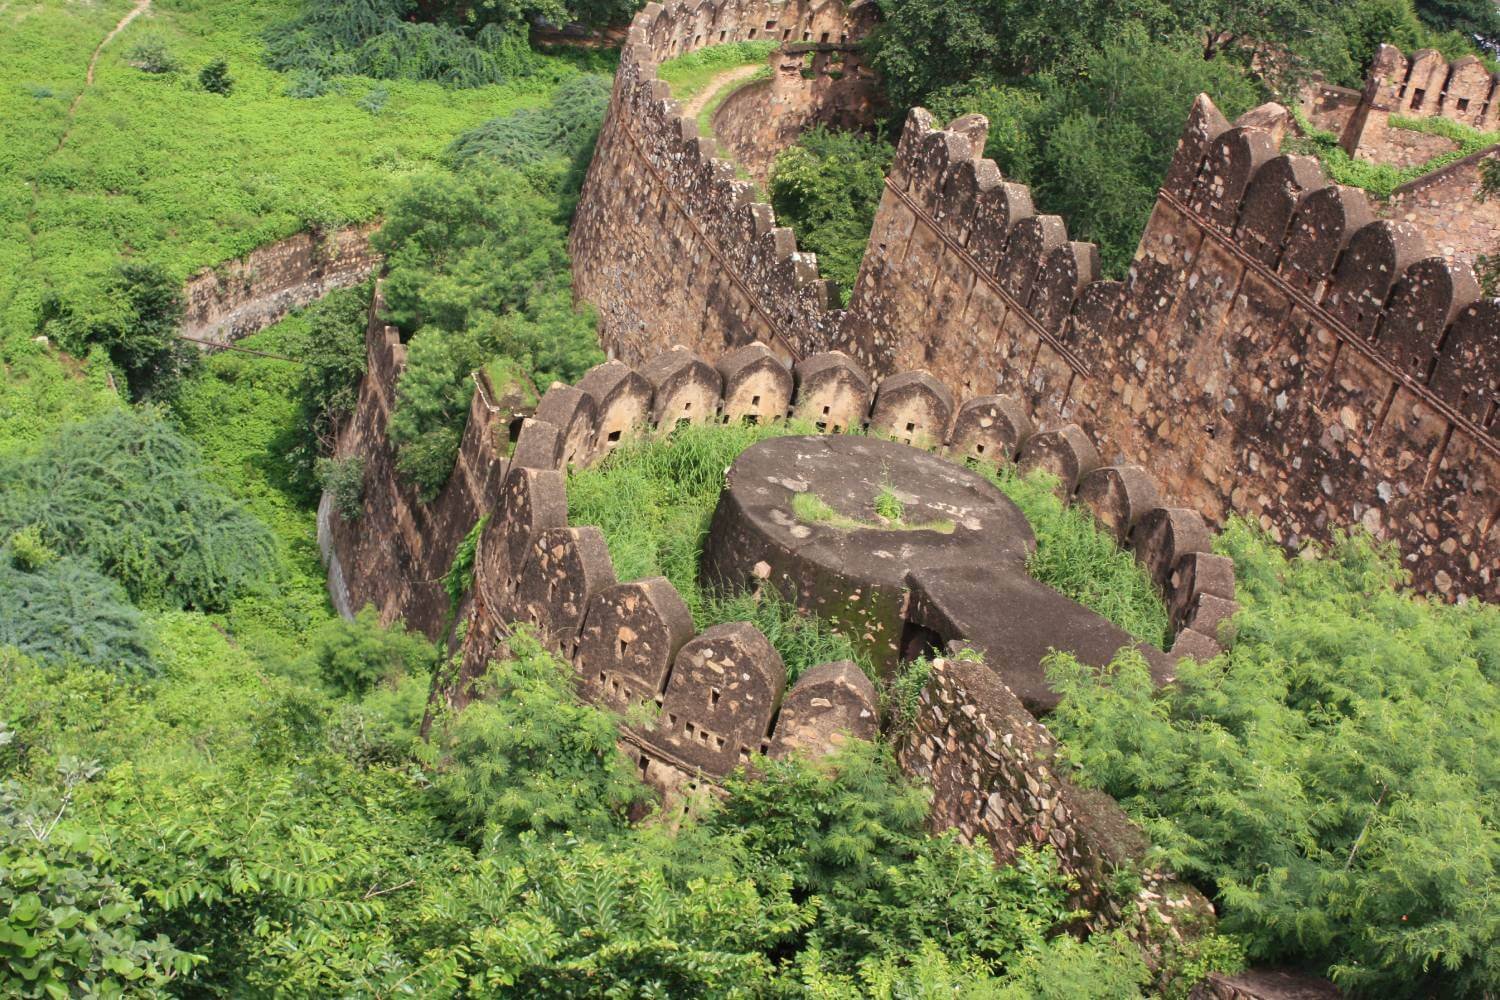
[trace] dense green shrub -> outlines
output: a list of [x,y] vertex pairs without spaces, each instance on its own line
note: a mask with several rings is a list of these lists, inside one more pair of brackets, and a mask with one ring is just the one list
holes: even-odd
[[199,349],[176,338],[184,309],[179,285],[165,270],[155,265],[127,263],[118,266],[102,298],[91,299],[53,292],[42,305],[41,331],[57,340],[63,348],[80,356],[96,345],[107,351],[110,360],[125,376],[131,400],[170,400],[199,362]]
[[770,180],[771,199],[779,222],[794,228],[800,248],[817,254],[820,275],[832,282],[837,305],[846,305],[856,279],[877,210],[884,191],[884,179],[895,150],[885,141],[858,134],[830,131],[820,126],[802,135],[798,141],[777,156]]
[[39,562],[37,549],[28,554],[17,548],[17,534],[8,545],[0,547],[0,647],[12,646],[43,664],[85,663],[123,673],[145,673],[153,670],[148,635],[141,614],[131,605],[119,584],[99,574],[87,562],[71,557],[57,558],[44,548],[45,558]]
[[580,184],[612,91],[612,79],[600,74],[584,74],[559,86],[546,107],[537,109],[524,108],[490,120],[456,137],[445,152],[450,163],[460,167],[465,161],[482,156],[525,173],[534,184],[548,185],[574,178]]
[[[109,873],[111,857],[108,839],[64,820],[73,784],[90,778],[97,769],[75,761],[63,762],[66,793],[60,801],[41,799],[12,780],[0,781],[0,907],[0,993],[17,998],[83,996],[166,996],[164,987],[192,969],[202,958],[176,949],[168,939],[147,935],[140,900]],[[0,746],[16,736],[0,725]]]
[[337,290],[300,312],[297,334],[278,346],[301,361],[294,392],[297,408],[294,437],[278,441],[292,467],[293,481],[311,498],[318,487],[327,488],[317,467],[318,459],[331,454],[338,430],[353,412],[358,398],[359,385],[367,367],[366,328],[372,285],[366,282],[353,288]]
[[572,666],[544,650],[538,641],[523,632],[511,637],[511,658],[493,665],[476,686],[482,698],[436,732],[430,754],[437,768],[432,787],[440,812],[447,817],[458,835],[471,842],[510,841],[524,833],[602,837],[623,829],[627,807],[644,800],[646,792],[617,746],[618,732],[614,716],[575,698]]
[[200,72],[198,77],[200,86],[206,91],[223,96],[227,96],[233,91],[234,81],[228,70],[228,63],[222,57],[206,65]]
[[[274,25],[266,32],[267,61],[273,68],[286,72],[299,72],[323,78],[354,74],[392,80],[433,81],[450,87],[469,88],[495,84],[538,71],[539,62],[527,45],[524,23],[517,16],[482,25],[407,20],[418,8],[411,0],[322,0],[304,3],[301,13],[294,19]],[[487,4],[471,8],[475,11],[498,6]]]
[[154,410],[118,409],[68,428],[36,454],[0,463],[0,480],[8,485],[0,497],[0,538],[33,527],[47,546],[59,553],[80,556],[120,582],[136,603],[160,607],[224,608],[232,597],[256,583],[274,561],[269,534],[223,491],[207,482],[198,451]]
[[336,616],[309,634],[307,653],[303,657],[306,675],[318,677],[335,691],[359,696],[382,682],[394,683],[405,675],[419,676],[429,672],[435,661],[435,649],[421,633],[407,632],[399,621],[388,628],[380,625],[378,612],[367,604],[351,622]]
[[153,35],[141,39],[131,50],[127,58],[132,65],[144,72],[152,74],[162,74],[176,72],[180,67],[180,63],[170,50],[164,39],[159,36]]
[[363,513],[365,465],[362,456],[352,455],[341,459],[324,458],[318,460],[317,471],[323,490],[332,495],[334,506],[345,521],[357,520]]
[[419,174],[396,198],[374,243],[387,256],[389,273],[385,288],[388,317],[412,332],[406,368],[399,381],[390,434],[398,450],[398,469],[428,497],[435,496],[450,473],[474,386],[468,374],[496,355],[512,360],[544,384],[553,379],[574,380],[601,357],[596,344],[592,310],[573,308],[565,228],[556,217],[556,203],[519,173],[480,156],[458,171]]
[[1157,693],[1138,657],[1124,656],[1106,676],[1062,661],[1053,667],[1065,699],[1049,721],[1085,779],[1106,789],[1145,825],[1171,865],[1216,896],[1223,928],[1245,940],[1252,960],[1325,965],[1341,985],[1366,996],[1484,996],[1500,989],[1500,968],[1493,945],[1500,923],[1493,901],[1500,882],[1500,836],[1494,791],[1500,778],[1500,612],[1488,605],[1444,606],[1396,590],[1403,573],[1395,557],[1358,538],[1338,541],[1321,560],[1288,559],[1272,541],[1234,521],[1220,543],[1235,560],[1242,604],[1231,651],[1205,665],[1179,664],[1177,683]]

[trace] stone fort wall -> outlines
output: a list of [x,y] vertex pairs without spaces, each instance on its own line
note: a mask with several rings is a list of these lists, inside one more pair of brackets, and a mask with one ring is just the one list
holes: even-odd
[[[486,517],[476,542],[473,592],[460,608],[456,668],[434,680],[431,712],[460,708],[474,696],[473,684],[521,623],[574,668],[580,696],[634,720],[621,727],[621,745],[648,784],[677,797],[771,755],[825,752],[851,735],[874,740],[880,727],[876,689],[852,662],[822,664],[789,684],[779,654],[749,622],[719,625],[697,634],[686,603],[664,577],[620,582],[599,529],[567,521],[566,470],[593,464],[633,437],[666,433],[682,424],[796,417],[832,434],[854,427],[962,460],[1045,469],[1146,567],[1169,606],[1175,638],[1170,654],[1153,651],[1163,663],[1218,653],[1221,627],[1235,612],[1233,564],[1209,551],[1212,539],[1200,517],[1163,499],[1152,478],[1139,468],[1105,466],[1075,425],[1048,432],[1019,398],[979,397],[957,404],[940,383],[917,371],[874,380],[842,353],[815,354],[790,369],[765,344],[750,344],[713,364],[680,347],[633,368],[615,360],[596,367],[575,386],[554,383],[528,418],[499,400],[481,374],[454,472],[439,495],[425,503],[400,481],[385,430],[406,352],[395,330],[380,323],[378,289],[367,331],[368,373],[336,454],[366,461],[362,514],[347,520],[326,499],[319,524],[334,603],[346,616],[367,603],[440,641],[456,617],[441,583],[468,528]],[[983,650],[982,635],[929,615],[943,598],[916,595],[908,614],[931,626],[940,646],[985,651],[989,665],[964,655],[940,657],[898,754],[904,768],[934,784],[934,822],[1007,858],[1022,844],[1050,845],[1079,885],[1078,899],[1114,925],[1151,913],[1170,931],[1209,912],[1201,896],[1160,872],[1147,871],[1136,914],[1121,910],[1107,892],[1115,870],[1142,865],[1148,844],[1111,799],[1073,786],[1054,762],[1056,743],[1005,682],[1004,650]],[[1130,640],[1122,634],[1109,648],[1079,655],[1101,666]],[[1059,633],[1053,645],[1068,649],[1071,637]]]
[[987,124],[971,115],[940,129],[918,108],[907,122],[848,310],[832,310],[813,257],[797,251],[795,239],[679,115],[666,87],[653,77],[656,61],[698,44],[763,30],[812,37],[862,31],[863,8],[702,6],[647,7],[633,22],[603,134],[585,187],[572,239],[577,292],[600,308],[602,341],[613,356],[638,361],[666,344],[683,343],[711,357],[751,340],[764,340],[789,360],[837,347],[880,376],[904,368],[926,368],[957,396],[1005,391],[1082,428],[1106,458],[1157,469],[1166,490],[1216,523],[1236,511],[1258,521],[1289,547],[1327,538],[1340,526],[1359,524],[1398,546],[1418,585],[1445,595],[1497,596],[1500,448],[1494,424],[1500,377],[1500,303],[1482,299],[1469,266],[1436,255],[1411,222],[1380,220],[1362,192],[1330,184],[1313,160],[1278,153],[1287,114],[1270,104],[1230,124],[1205,96],[1197,100],[1125,282],[1099,280],[1096,248],[1069,238],[1062,218],[1039,213],[1026,187],[1006,181],[982,152]]

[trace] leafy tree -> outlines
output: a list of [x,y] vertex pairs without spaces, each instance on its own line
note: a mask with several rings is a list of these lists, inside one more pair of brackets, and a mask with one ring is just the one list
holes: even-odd
[[420,175],[397,198],[374,242],[390,262],[385,292],[389,317],[413,333],[390,432],[398,451],[398,468],[429,497],[436,494],[451,471],[473,387],[468,374],[494,355],[504,356],[533,372],[537,381],[574,380],[599,359],[592,311],[573,309],[565,230],[556,217],[554,203],[518,173],[479,156],[461,170]]
[[[147,936],[140,901],[110,874],[109,842],[66,817],[73,786],[96,775],[97,767],[69,759],[61,764],[65,792],[60,801],[40,798],[14,781],[0,781],[0,916],[0,990],[10,997],[108,996],[166,996],[166,986],[190,971],[202,958],[177,949],[167,938]],[[0,745],[11,742],[16,734],[0,726]]]
[[43,664],[86,663],[125,673],[147,673],[155,670],[149,651],[149,637],[141,614],[130,604],[120,584],[101,575],[86,562],[72,557],[50,558],[38,565],[34,559],[20,559],[14,542],[0,549],[0,647],[10,646]]
[[407,632],[398,621],[389,628],[381,626],[374,606],[366,605],[351,622],[335,617],[311,633],[303,662],[311,668],[307,673],[318,677],[333,690],[359,696],[383,682],[393,682],[406,675],[426,675],[435,661],[435,652],[431,643],[419,633]]
[[544,650],[535,638],[520,632],[511,639],[511,659],[493,664],[478,685],[482,698],[442,728],[432,747],[432,763],[439,767],[432,786],[439,808],[462,837],[478,842],[493,837],[508,842],[524,833],[561,834],[598,838],[623,828],[626,809],[644,799],[644,790],[616,745],[619,733],[612,715],[575,699],[570,666]]
[[1500,884],[1500,832],[1493,793],[1500,769],[1500,610],[1478,603],[1454,607],[1422,601],[1396,589],[1404,574],[1396,557],[1361,538],[1340,539],[1322,559],[1288,559],[1274,543],[1236,521],[1220,540],[1235,561],[1243,612],[1235,619],[1236,640],[1228,653],[1206,664],[1180,664],[1176,684],[1157,692],[1138,656],[1123,656],[1105,676],[1062,660],[1052,667],[1065,699],[1049,721],[1085,779],[1103,787],[1144,824],[1174,869],[1199,881],[1220,905],[1221,927],[1245,940],[1251,958],[1266,962],[1316,963],[1358,994],[1385,996],[1484,996],[1500,989],[1500,966],[1492,946],[1500,927],[1493,897]]
[[[36,454],[0,463],[0,478],[8,487],[0,496],[0,538],[31,528],[52,551],[84,558],[121,583],[134,602],[155,606],[219,609],[263,577],[273,563],[274,548],[267,532],[221,489],[207,481],[198,451],[155,410],[119,408],[65,429]],[[71,567],[59,579],[80,577]]]
[[801,248],[818,254],[820,274],[833,283],[838,305],[846,305],[861,263],[875,215],[884,191],[884,180],[895,151],[888,143],[855,133],[834,132],[820,126],[806,133],[777,157],[770,181],[772,203],[780,221],[795,228]]
[[111,362],[124,373],[131,400],[169,400],[174,397],[183,379],[196,369],[200,355],[196,347],[177,338],[184,310],[179,285],[161,266],[124,262],[116,270],[102,298],[53,294],[43,304],[40,329],[75,354],[85,353],[92,344],[106,349]]
[[1487,0],[1415,0],[1413,5],[1417,17],[1434,32],[1454,32],[1476,40],[1491,54],[1500,46],[1500,9]]
[[298,411],[295,436],[277,444],[288,453],[295,483],[310,499],[324,483],[317,467],[318,458],[331,454],[337,433],[356,406],[360,382],[367,368],[365,333],[372,286],[367,282],[352,288],[335,291],[307,308],[302,314],[306,320],[306,332],[286,349],[303,362],[295,392]]

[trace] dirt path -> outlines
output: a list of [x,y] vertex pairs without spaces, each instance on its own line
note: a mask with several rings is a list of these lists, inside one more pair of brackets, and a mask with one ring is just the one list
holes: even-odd
[[682,114],[695,120],[699,114],[718,94],[757,73],[763,68],[764,63],[756,63],[731,68],[712,78],[706,86],[683,105]]
[[[83,97],[94,82],[96,67],[103,50],[116,36],[138,17],[147,11],[152,0],[137,0],[135,6],[121,18],[115,26],[102,40],[94,51],[88,64],[85,79],[85,87],[75,97],[69,108],[69,119],[71,119]],[[59,143],[59,149],[66,142],[67,132]]]

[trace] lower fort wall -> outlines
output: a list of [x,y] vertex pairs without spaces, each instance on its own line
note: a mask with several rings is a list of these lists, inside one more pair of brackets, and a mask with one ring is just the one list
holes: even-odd
[[[749,623],[722,624],[696,634],[685,602],[664,578],[619,582],[599,529],[567,523],[567,467],[595,462],[635,435],[659,434],[668,424],[839,414],[829,432],[853,425],[961,460],[1017,463],[1059,475],[1061,490],[1133,551],[1162,589],[1176,634],[1171,656],[1209,657],[1220,651],[1221,628],[1236,610],[1232,564],[1208,552],[1210,536],[1196,513],[1165,503],[1152,478],[1139,468],[1103,466],[1077,426],[1039,430],[1055,422],[1012,397],[979,397],[956,405],[937,381],[918,371],[873,380],[844,354],[816,354],[789,371],[766,345],[751,344],[711,363],[679,347],[635,369],[616,361],[597,366],[575,386],[553,384],[511,441],[514,411],[497,404],[481,379],[452,478],[435,500],[425,504],[401,483],[385,432],[405,352],[395,331],[380,322],[378,289],[367,334],[369,365],[356,414],[339,442],[338,457],[365,459],[363,511],[351,522],[325,504],[319,527],[336,604],[348,614],[366,602],[441,639],[450,623],[448,596],[440,586],[459,541],[482,516],[456,668],[435,677],[428,722],[467,703],[488,661],[504,655],[516,624],[524,625],[574,668],[579,695],[633,720],[622,725],[620,745],[644,781],[676,800],[711,791],[729,771],[788,753],[822,754],[852,737],[875,739],[879,725],[876,689],[852,663],[824,663],[789,684],[781,659],[765,637]],[[1056,742],[989,665],[963,651],[937,658],[910,728],[898,738],[898,759],[906,771],[933,784],[933,825],[987,845],[1004,861],[1021,845],[1050,846],[1102,926],[1127,926],[1149,953],[1197,930],[1213,913],[1205,898],[1148,862],[1146,839],[1110,798],[1075,786],[1056,762]],[[1117,872],[1138,873],[1141,888],[1127,900],[1107,892]],[[968,648],[965,634],[939,636]]]

